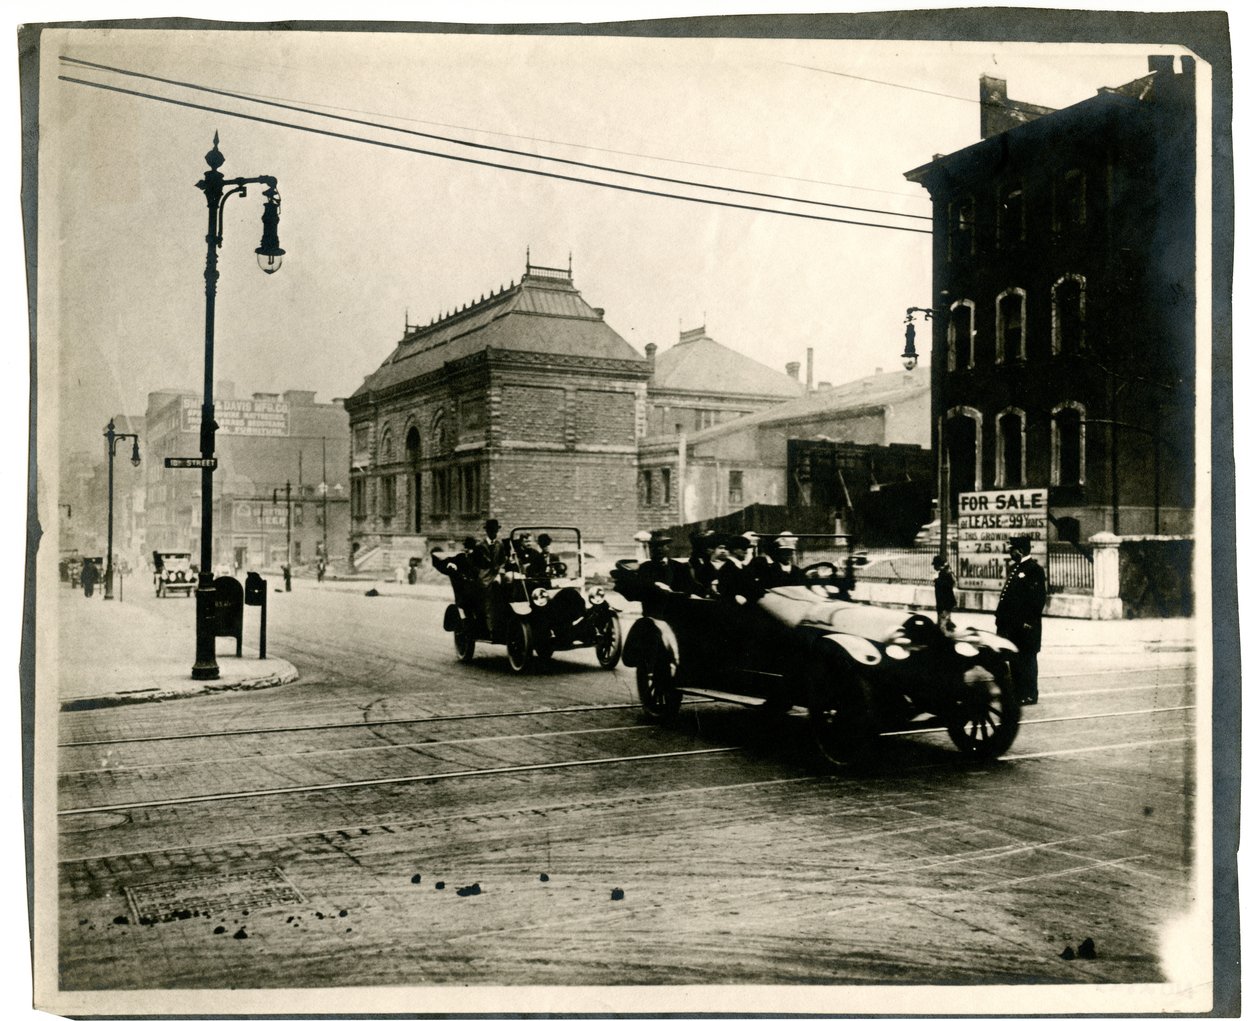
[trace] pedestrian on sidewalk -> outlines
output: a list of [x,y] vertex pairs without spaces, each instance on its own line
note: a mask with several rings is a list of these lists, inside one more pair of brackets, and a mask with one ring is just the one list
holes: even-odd
[[1013,669],[1016,688],[1022,705],[1036,705],[1038,700],[1038,673],[1037,656],[1040,650],[1042,634],[1042,617],[1047,595],[1046,577],[1042,566],[1031,557],[1031,539],[1026,536],[1016,536],[1009,539],[1008,554],[1012,562],[995,613],[995,624],[998,635],[1014,642],[1017,648]]
[[937,623],[942,632],[948,633],[956,629],[952,619],[952,611],[957,605],[954,576],[947,557],[939,554],[933,558],[932,565],[936,572],[936,577],[934,583]]
[[98,572],[94,562],[91,558],[84,558],[80,577],[85,597],[90,598],[93,594],[94,588],[99,578]]

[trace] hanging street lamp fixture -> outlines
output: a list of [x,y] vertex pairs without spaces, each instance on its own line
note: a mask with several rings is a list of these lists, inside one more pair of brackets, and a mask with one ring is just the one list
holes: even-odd
[[215,651],[215,588],[213,572],[213,504],[212,485],[217,424],[214,420],[213,389],[215,296],[218,277],[218,250],[222,245],[223,210],[228,198],[234,195],[245,196],[247,185],[264,184],[263,232],[261,242],[255,252],[259,266],[268,275],[280,268],[285,251],[280,246],[278,236],[280,201],[276,178],[269,176],[227,179],[218,170],[226,160],[218,148],[219,139],[216,131],[213,148],[204,156],[209,168],[196,184],[205,194],[208,216],[205,279],[205,340],[204,387],[200,428],[200,452],[205,464],[201,469],[201,519],[200,558],[196,596],[196,657],[192,670],[193,679],[205,680],[219,678],[219,671]]
[[[141,460],[138,444],[138,433],[119,433],[115,431],[114,421],[112,417],[103,433],[107,443],[108,467],[107,553],[104,581],[104,599],[113,599],[113,562],[112,558],[114,503],[114,460],[117,444],[131,438],[133,442],[131,462],[134,467],[139,467]],[[69,517],[70,509],[67,503],[67,508]]]

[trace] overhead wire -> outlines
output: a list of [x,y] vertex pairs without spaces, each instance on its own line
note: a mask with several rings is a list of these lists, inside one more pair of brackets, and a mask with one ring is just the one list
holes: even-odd
[[220,96],[285,110],[462,146],[478,150],[522,157],[663,183],[829,208],[930,221],[931,216],[784,195],[653,174],[562,157],[530,152],[391,125],[245,94],[61,55],[62,62]]
[[[778,209],[698,196],[684,195],[484,160],[310,126],[174,98],[103,83],[60,75],[58,80],[124,95],[292,130],[309,134],[494,169],[504,170],[547,179],[568,181],[628,193],[645,195],[724,208],[729,208],[814,221],[929,235],[931,230],[918,227],[868,222],[797,211]],[[880,215],[907,215],[875,210]]]

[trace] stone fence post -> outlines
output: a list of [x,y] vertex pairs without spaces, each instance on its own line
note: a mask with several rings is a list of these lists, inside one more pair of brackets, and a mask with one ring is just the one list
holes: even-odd
[[1123,605],[1120,596],[1120,538],[1109,532],[1101,532],[1092,536],[1089,541],[1093,549],[1093,594],[1091,602],[1091,619],[1114,620],[1123,618]]

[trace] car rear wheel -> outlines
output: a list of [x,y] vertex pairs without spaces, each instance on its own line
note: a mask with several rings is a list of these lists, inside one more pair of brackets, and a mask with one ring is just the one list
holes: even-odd
[[462,618],[453,631],[453,636],[456,653],[459,660],[463,662],[470,662],[475,654],[476,640],[472,630],[471,621]]
[[595,645],[595,651],[599,664],[606,669],[613,669],[617,664],[620,658],[622,649],[622,637],[620,624],[617,616],[610,612],[605,620],[600,624],[597,633]]
[[1009,665],[1004,661],[990,669],[975,667],[963,679],[963,693],[947,720],[947,730],[956,747],[969,757],[982,760],[995,758],[1009,750],[1017,734],[1020,718],[1020,707]]
[[809,722],[816,750],[827,763],[832,766],[862,764],[872,757],[879,734],[879,729],[873,689],[869,680],[850,668],[839,674],[829,670],[828,675],[815,678],[810,686]]
[[509,623],[506,647],[510,669],[517,674],[523,673],[529,668],[531,655],[534,645],[532,632],[529,622],[519,619],[514,619]]
[[650,719],[661,722],[672,720],[677,715],[681,702],[681,694],[674,683],[672,659],[663,645],[646,656],[636,669],[636,680],[640,701],[645,715]]

